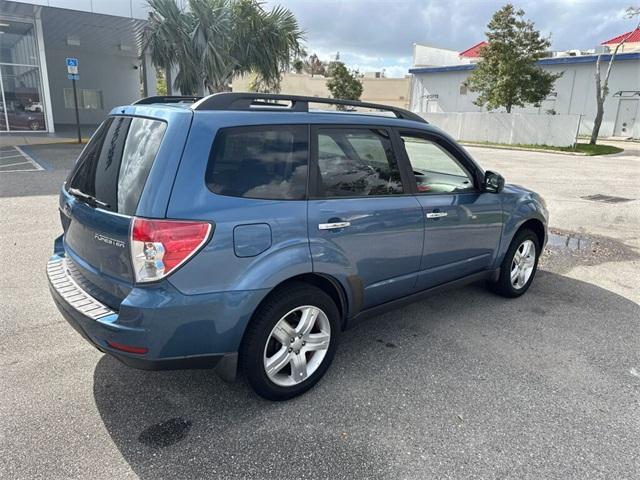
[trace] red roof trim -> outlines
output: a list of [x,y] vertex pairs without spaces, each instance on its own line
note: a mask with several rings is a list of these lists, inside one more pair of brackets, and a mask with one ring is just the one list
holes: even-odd
[[484,41],[482,41],[477,44],[464,51],[460,52],[459,55],[461,57],[471,58],[475,58],[479,57],[479,53],[480,49],[486,45],[488,45],[488,42]]
[[615,37],[602,43],[602,45],[616,45],[621,42],[628,36],[626,42],[640,42],[640,28],[633,31],[627,32],[621,35]]

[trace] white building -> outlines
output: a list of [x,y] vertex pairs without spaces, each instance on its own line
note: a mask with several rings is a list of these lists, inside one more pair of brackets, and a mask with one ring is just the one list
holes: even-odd
[[[580,126],[580,133],[587,135],[591,132],[596,111],[595,86],[594,74],[597,55],[572,51],[565,56],[561,54],[540,60],[538,64],[547,71],[564,74],[556,82],[552,94],[538,106],[529,106],[525,108],[513,108],[512,112],[521,112],[547,114],[578,114],[583,115]],[[478,112],[487,110],[474,104],[477,95],[467,89],[464,83],[475,66],[474,58],[469,59],[460,54],[460,62],[453,64],[443,65],[417,66],[424,62],[425,54],[422,48],[414,46],[414,68],[410,69],[412,77],[410,108],[414,111],[431,113],[442,112]],[[616,56],[609,83],[610,94],[605,103],[605,112],[600,132],[602,136],[615,136],[640,138],[640,52],[631,50],[628,45],[626,51]],[[602,57],[603,75],[611,55],[605,53]],[[476,45],[463,53],[476,48],[471,54],[477,56],[480,47]],[[612,48],[611,40],[603,43],[607,49]],[[431,53],[430,59],[437,57]]]
[[72,83],[67,76],[66,57],[77,58],[79,65],[79,78],[77,88],[81,124],[98,125],[114,106],[131,103],[144,94],[155,95],[155,70],[141,50],[141,37],[148,13],[146,0],[54,0],[10,1],[0,0],[0,133],[29,130],[52,131],[57,127],[75,123]]

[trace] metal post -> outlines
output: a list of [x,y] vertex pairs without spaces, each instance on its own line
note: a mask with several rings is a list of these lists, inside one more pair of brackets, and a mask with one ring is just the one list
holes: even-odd
[[580,114],[579,117],[578,124],[576,132],[575,141],[573,146],[573,150],[576,151],[577,147],[580,129],[581,123],[581,121],[583,114]]
[[75,79],[72,79],[73,91],[75,111],[76,122],[77,128],[78,143],[81,144],[82,142],[80,122],[79,116],[79,112],[77,96],[76,81]]

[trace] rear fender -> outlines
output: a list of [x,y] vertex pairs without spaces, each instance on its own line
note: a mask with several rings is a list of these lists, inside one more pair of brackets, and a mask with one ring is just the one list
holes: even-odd
[[313,273],[320,274],[332,278],[339,282],[346,294],[347,299],[347,316],[349,317],[358,313],[362,308],[364,293],[364,287],[357,268],[341,250],[335,247],[335,244],[317,238],[312,240],[310,246],[313,253]]

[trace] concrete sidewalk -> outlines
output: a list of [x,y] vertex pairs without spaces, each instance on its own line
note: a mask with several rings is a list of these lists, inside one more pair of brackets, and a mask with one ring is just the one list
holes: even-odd
[[[59,144],[77,143],[77,132],[75,126],[65,126],[56,127],[56,133],[38,132],[32,132],[8,133],[2,132],[0,135],[0,147],[9,147],[27,145],[36,145]],[[82,139],[83,143],[87,142],[96,129],[97,125],[82,125],[81,128]]]

